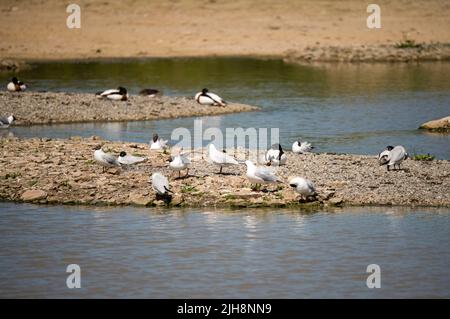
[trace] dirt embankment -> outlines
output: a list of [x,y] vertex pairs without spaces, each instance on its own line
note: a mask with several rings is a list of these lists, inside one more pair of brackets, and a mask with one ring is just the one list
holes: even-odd
[[[225,175],[218,175],[218,168],[200,157],[193,159],[188,177],[176,180],[177,174],[171,175],[170,186],[174,193],[170,206],[211,207],[268,207],[342,205],[386,205],[450,207],[450,162],[441,160],[426,162],[407,160],[402,164],[402,170],[388,172],[385,167],[379,166],[375,156],[316,154],[298,155],[287,151],[287,165],[274,169],[284,183],[268,187],[271,192],[253,191],[245,175],[245,164],[224,169]],[[54,139],[32,139],[0,138],[0,199],[6,201],[26,201],[40,203],[63,204],[165,206],[164,201],[157,199],[149,181],[150,174],[157,171],[170,176],[167,161],[170,155],[149,150],[149,145],[123,142],[110,142],[94,137],[90,138]],[[147,161],[129,169],[109,169],[106,173],[93,159],[93,148],[97,145],[103,145],[104,149],[117,154],[123,150],[130,154],[149,157]],[[317,200],[309,203],[300,203],[298,196],[287,183],[292,176],[304,176],[314,181],[319,195]],[[234,155],[242,160],[248,152],[244,150],[237,150]]]

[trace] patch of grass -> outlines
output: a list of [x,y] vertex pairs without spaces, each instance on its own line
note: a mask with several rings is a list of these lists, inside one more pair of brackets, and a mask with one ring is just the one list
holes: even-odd
[[261,189],[261,184],[256,184],[254,185],[250,185],[251,190],[254,191],[260,191]]
[[435,158],[435,156],[429,154],[429,153],[427,154],[417,154],[412,157],[413,160],[420,161],[433,161]]
[[191,193],[199,191],[193,186],[189,185],[184,185],[181,190],[182,193]]
[[96,161],[89,159],[91,160],[87,160],[86,159],[85,164],[89,165],[93,165],[95,162]]
[[4,177],[4,179],[10,179],[8,178],[14,179],[21,176],[21,173],[19,172],[10,172],[12,173],[7,173]]
[[418,48],[423,48],[423,44],[419,43],[416,43],[416,41],[412,39],[406,39],[406,38],[402,41],[395,44],[395,47],[400,49],[411,48],[415,48],[420,49]]
[[280,199],[280,200],[284,199],[284,197],[282,193],[275,193],[275,198]]
[[236,195],[231,194],[227,194],[224,196],[225,200],[234,200],[238,198]]

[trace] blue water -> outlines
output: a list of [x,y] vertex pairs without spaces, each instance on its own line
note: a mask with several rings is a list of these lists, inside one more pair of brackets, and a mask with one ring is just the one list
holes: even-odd
[[[312,298],[405,298],[450,298],[450,250],[448,244],[450,237],[450,211],[446,209],[350,208],[331,211],[303,212],[299,210],[165,210],[130,208],[90,208],[23,205],[0,203],[0,297],[51,297],[62,298],[87,297],[204,298]],[[77,263],[81,268],[81,289],[68,289],[66,285],[66,266]],[[369,289],[366,285],[368,264],[378,264],[381,269],[381,289]]]
[[[387,145],[404,145],[411,154],[423,154],[430,153],[441,159],[450,159],[450,135],[425,132],[417,129],[419,125],[429,120],[450,115],[450,63],[333,65],[321,66],[303,66],[287,64],[277,60],[261,60],[242,58],[199,58],[195,59],[155,59],[100,62],[40,63],[35,68],[17,74],[34,90],[64,91],[93,93],[99,90],[124,85],[133,95],[143,88],[157,88],[172,96],[192,96],[203,87],[208,87],[228,100],[261,106],[263,111],[202,118],[204,128],[219,127],[225,132],[225,128],[279,128],[282,145],[289,149],[293,142],[300,137],[314,143],[317,152],[328,152],[366,154],[376,154]],[[178,127],[185,127],[193,131],[193,118],[171,120],[122,123],[55,125],[27,127],[17,127],[10,130],[17,136],[30,137],[39,136],[54,137],[85,136],[98,135],[108,139],[142,142],[147,142],[155,131],[166,138],[170,137],[172,130]],[[6,82],[9,75],[2,74],[0,79]]]

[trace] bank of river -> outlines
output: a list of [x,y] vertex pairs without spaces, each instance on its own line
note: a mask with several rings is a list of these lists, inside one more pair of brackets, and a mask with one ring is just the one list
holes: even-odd
[[[403,163],[403,170],[387,172],[385,167],[380,167],[375,156],[357,155],[314,154],[299,155],[287,151],[287,165],[275,169],[278,176],[285,182],[269,188],[270,192],[253,191],[245,175],[245,164],[223,170],[227,175],[217,175],[218,168],[204,159],[206,155],[193,158],[189,177],[180,179],[171,178],[170,184],[174,193],[170,206],[210,207],[268,207],[338,205],[390,205],[450,207],[450,162],[445,160],[426,162],[407,160]],[[54,139],[45,138],[21,139],[13,138],[0,138],[1,152],[0,198],[4,201],[29,201],[38,203],[61,204],[166,206],[163,200],[156,198],[149,181],[150,175],[157,170],[169,176],[168,162],[169,155],[149,150],[149,144],[105,141],[97,137],[88,138]],[[93,159],[93,147],[102,144],[105,150],[117,154],[121,151],[136,155],[149,157],[147,161],[133,168],[111,169],[105,173]],[[291,176],[303,176],[312,180],[316,185],[319,195],[318,200],[310,203],[299,203],[299,197],[287,184]],[[256,152],[238,148],[234,154],[238,159],[257,158]],[[233,154],[232,149],[227,152]]]
[[69,93],[50,93],[22,92],[16,93],[0,92],[0,114],[14,114],[18,119],[16,125],[89,122],[127,121],[150,120],[207,115],[214,115],[258,110],[258,107],[230,102],[226,107],[216,106],[200,105],[193,98],[173,97],[159,97],[153,98],[145,96],[130,96],[127,101],[113,101],[98,98],[93,94]]

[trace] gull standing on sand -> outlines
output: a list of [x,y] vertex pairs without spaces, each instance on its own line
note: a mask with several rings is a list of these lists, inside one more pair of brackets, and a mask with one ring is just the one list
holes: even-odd
[[11,115],[7,117],[0,117],[0,128],[4,129],[9,128],[9,126],[17,119],[12,115]]
[[150,146],[150,149],[153,150],[161,150],[165,149],[168,142],[168,140],[164,140],[160,138],[159,138],[158,134],[153,134],[152,142]]
[[127,89],[123,87],[120,86],[116,89],[112,89],[106,90],[102,92],[97,92],[96,94],[97,98],[106,98],[111,100],[120,101],[127,101],[129,96],[128,97]]
[[309,180],[301,177],[294,177],[289,181],[289,185],[294,188],[295,191],[299,194],[306,200],[311,196],[315,196],[317,194],[315,188],[314,184]]
[[254,184],[258,185],[263,184],[274,184],[281,181],[276,175],[274,171],[270,168],[263,166],[257,166],[252,162],[248,159],[245,163],[247,167],[247,169],[246,176],[251,183]]
[[115,166],[120,167],[121,165],[117,159],[113,154],[106,153],[103,151],[101,146],[97,146],[93,149],[95,150],[94,154],[94,158],[99,164],[103,166],[103,172],[105,172],[105,169],[110,167],[114,167]]
[[292,148],[293,153],[302,154],[310,152],[314,147],[310,146],[312,145],[306,141],[301,142],[301,140],[298,140],[293,143]]
[[206,105],[222,106],[226,106],[227,102],[222,99],[222,98],[215,94],[210,92],[207,88],[204,88],[203,90],[195,95],[195,99],[199,104]]
[[7,90],[13,92],[25,91],[27,88],[27,86],[21,81],[20,81],[15,77],[13,77],[9,83],[7,85]]
[[378,160],[380,165],[384,165],[387,164],[388,160],[387,160],[390,153],[394,147],[389,145],[390,146],[387,146],[385,150],[378,154]]
[[272,165],[277,166],[281,165],[285,165],[287,160],[286,154],[284,152],[280,144],[276,143],[271,146],[271,147],[266,153],[265,159],[268,166]]
[[151,179],[152,187],[157,194],[161,196],[167,196],[169,192],[173,192],[169,190],[169,182],[167,178],[167,177],[158,172],[156,172],[152,174]]
[[404,147],[399,145],[400,146],[395,146],[390,152],[388,156],[386,161],[387,169],[389,172],[391,166],[396,167],[397,165],[399,170],[400,169],[400,165],[402,161],[408,158],[408,154],[405,149]]
[[208,155],[210,160],[215,164],[221,167],[220,168],[219,174],[222,174],[222,169],[224,166],[239,165],[239,162],[233,157],[229,155],[224,152],[218,151],[213,143],[209,143],[209,150]]
[[169,166],[170,169],[174,171],[178,171],[179,175],[178,177],[181,178],[181,170],[187,169],[186,170],[185,178],[189,175],[189,166],[191,163],[190,159],[187,156],[187,154],[184,154],[180,152],[181,153],[179,153],[173,157],[172,161],[170,161]]
[[133,165],[144,161],[147,159],[144,157],[139,157],[131,155],[128,155],[125,151],[121,151],[118,158],[118,162],[123,165]]

